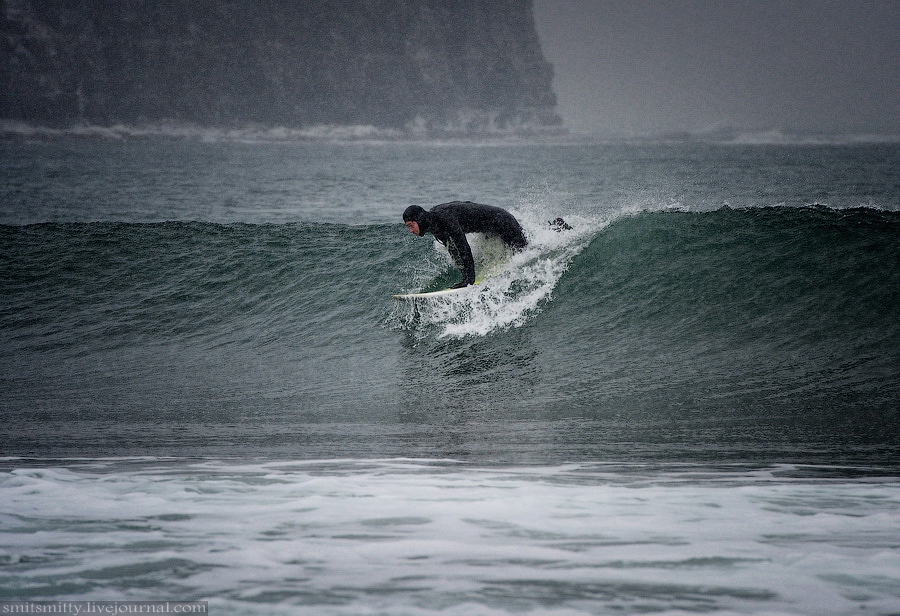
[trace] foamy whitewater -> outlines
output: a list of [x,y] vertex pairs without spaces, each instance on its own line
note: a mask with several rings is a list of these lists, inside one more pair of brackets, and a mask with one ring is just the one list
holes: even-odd
[[[899,614],[900,603],[900,147],[895,143],[772,143],[688,144],[304,142],[239,135],[65,134],[18,130],[0,146],[0,601],[208,601],[211,614],[409,615],[588,614]],[[460,277],[439,245],[406,232],[399,215],[411,202],[426,206],[459,199],[505,206],[521,220],[531,243],[507,261],[490,241],[471,237],[481,262],[496,274],[477,287],[438,301],[396,301],[390,295],[451,285]],[[546,224],[559,215],[575,228],[559,234]]]

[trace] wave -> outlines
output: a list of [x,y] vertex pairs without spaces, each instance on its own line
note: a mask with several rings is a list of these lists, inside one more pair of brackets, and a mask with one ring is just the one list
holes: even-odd
[[0,228],[2,247],[3,328],[43,341],[51,329],[66,330],[77,340],[102,330],[106,337],[214,334],[226,323],[243,320],[278,337],[287,327],[362,316],[422,337],[482,336],[531,323],[548,305],[565,314],[576,330],[600,322],[613,329],[639,322],[642,328],[727,330],[751,337],[780,326],[782,334],[851,330],[876,321],[896,330],[900,281],[895,249],[900,243],[900,213],[879,210],[776,207],[696,213],[676,211],[640,212],[607,221],[572,219],[576,230],[557,234],[534,220],[526,223],[532,242],[527,250],[513,257],[506,270],[471,292],[429,304],[410,305],[391,301],[390,294],[421,289],[437,278],[451,283],[456,271],[446,256],[427,242],[402,234],[396,225],[353,226],[303,223],[275,225],[188,223],[54,223]]
[[860,347],[850,355],[857,356],[867,344],[895,352],[900,344],[900,269],[891,255],[900,241],[900,216],[894,213],[863,209],[838,211],[812,207],[717,211],[706,213],[672,212],[643,213],[617,222],[597,237],[560,286],[557,310],[573,320],[581,313],[591,312],[592,322],[580,321],[582,329],[615,332],[617,337],[661,340],[682,350],[700,345],[722,349],[757,344],[764,340],[782,352],[807,348],[807,343],[842,340]]
[[[900,264],[900,212],[779,207],[743,210],[638,212],[605,220],[569,219],[577,231],[557,234],[524,213],[533,244],[471,301],[454,300],[416,308],[389,297],[457,274],[439,251],[397,225],[150,223],[55,223],[0,227],[0,382],[9,426],[32,426],[16,452],[41,442],[52,448],[70,420],[129,421],[112,431],[126,452],[147,453],[146,437],[165,449],[173,438],[190,450],[192,429],[177,437],[165,426],[207,422],[228,427],[203,447],[295,448],[295,435],[283,425],[341,422],[400,422],[411,430],[435,417],[549,419],[560,417],[588,421],[586,435],[557,434],[570,450],[593,456],[592,443],[619,438],[662,444],[680,438],[714,457],[740,455],[727,449],[760,437],[789,451],[794,438],[817,444],[831,461],[851,438],[856,448],[891,453],[900,425]],[[313,429],[308,455],[346,455],[346,438],[319,442]],[[95,443],[84,429],[66,452],[108,451],[109,430]],[[353,448],[366,456],[365,429]],[[708,441],[690,430],[713,430]],[[140,443],[128,430],[140,424]],[[478,441],[490,448],[489,431]]]

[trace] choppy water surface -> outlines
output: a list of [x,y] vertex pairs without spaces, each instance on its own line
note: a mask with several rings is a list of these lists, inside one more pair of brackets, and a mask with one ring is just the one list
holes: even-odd
[[[524,144],[510,145],[218,143],[66,140],[3,143],[0,212],[0,496],[0,592],[5,599],[206,599],[218,614],[693,613],[888,614],[900,611],[897,459],[900,440],[900,234],[899,147],[890,144],[845,146]],[[509,208],[521,219],[532,242],[503,272],[469,294],[429,304],[397,303],[390,295],[454,279],[454,269],[429,241],[410,236],[398,220],[404,206],[469,198]],[[545,222],[561,214],[574,225],[572,232],[554,233]]]

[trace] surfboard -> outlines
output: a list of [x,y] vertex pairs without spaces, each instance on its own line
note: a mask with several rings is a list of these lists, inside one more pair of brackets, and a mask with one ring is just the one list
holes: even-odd
[[[391,295],[395,299],[401,300],[418,299],[432,299],[454,295],[465,292],[504,271],[509,265],[510,255],[504,243],[496,238],[483,238],[480,233],[469,239],[473,250],[476,255],[477,276],[473,285],[459,288],[447,288],[436,290]],[[424,288],[436,286],[443,277],[445,285],[447,280],[446,275],[440,276]],[[455,276],[451,273],[448,278],[452,280]],[[456,272],[456,268],[452,268],[449,272]]]
[[458,294],[459,293],[471,289],[480,283],[480,281],[476,281],[475,285],[470,285],[465,287],[455,288],[450,288],[436,291],[401,294],[396,294],[392,295],[393,298],[401,300],[410,299],[426,299]]

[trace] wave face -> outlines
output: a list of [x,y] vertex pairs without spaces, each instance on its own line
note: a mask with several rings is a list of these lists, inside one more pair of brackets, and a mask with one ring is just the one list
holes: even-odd
[[[670,210],[622,215],[603,221],[576,220],[572,233],[554,233],[528,219],[531,246],[468,301],[451,299],[426,305],[395,302],[389,295],[453,276],[453,269],[430,243],[397,232],[396,225],[151,223],[56,223],[0,227],[0,386],[6,392],[0,406],[12,455],[49,451],[59,454],[279,451],[302,457],[347,454],[485,455],[500,442],[508,456],[537,454],[534,434],[560,441],[553,455],[574,456],[666,448],[666,455],[737,456],[802,448],[805,456],[895,456],[900,425],[900,264],[900,213],[879,210],[775,207],[694,213]],[[466,434],[459,452],[438,426]],[[467,426],[472,418],[493,422],[497,430]],[[560,417],[567,420],[565,433],[547,435]]]
[[641,385],[635,403],[657,398],[660,404],[720,408],[723,397],[734,410],[780,404],[802,413],[833,407],[835,397],[846,403],[888,411],[895,403],[899,335],[898,304],[900,269],[892,255],[900,239],[897,215],[868,210],[837,212],[819,208],[775,208],[738,211],[726,210],[700,214],[667,212],[647,213],[620,220],[596,238],[559,286],[559,300],[546,317],[562,347],[582,349],[591,356],[594,382],[619,382],[626,391],[637,376]]

